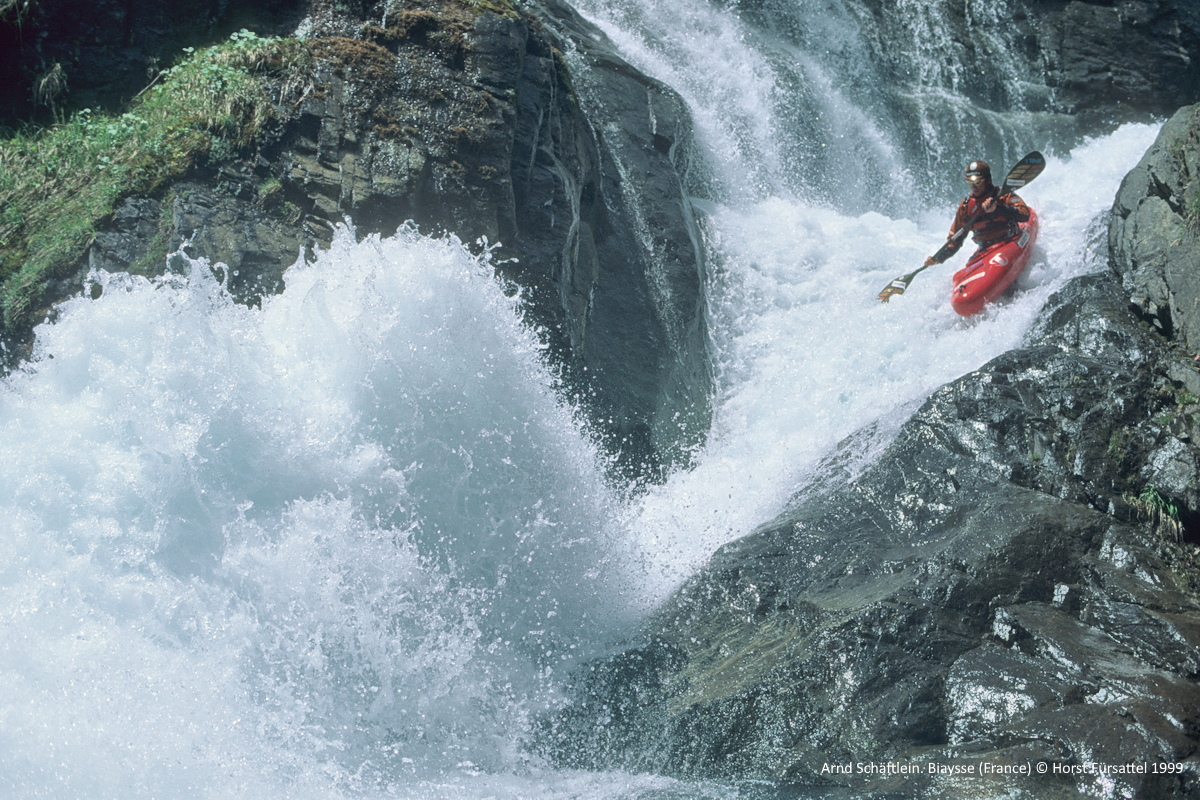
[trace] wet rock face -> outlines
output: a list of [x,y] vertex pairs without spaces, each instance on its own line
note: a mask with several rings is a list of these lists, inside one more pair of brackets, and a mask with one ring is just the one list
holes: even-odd
[[[691,129],[680,99],[618,60],[599,34],[563,4],[548,1],[527,13],[484,13],[450,0],[440,3],[380,5],[368,20],[351,20],[329,9],[315,11],[305,25],[317,62],[317,81],[282,134],[266,171],[280,181],[276,208],[290,211],[294,247],[324,242],[330,226],[350,216],[359,232],[391,233],[403,220],[414,220],[424,232],[451,232],[467,242],[501,244],[494,254],[504,276],[522,288],[531,321],[542,329],[571,390],[584,398],[602,438],[629,472],[652,475],[682,461],[707,430],[712,379],[706,345],[702,252],[684,185]],[[271,286],[269,266],[258,284]]]
[[408,218],[427,231],[449,230],[468,242],[483,239],[503,245],[495,253],[505,276],[524,289],[532,321],[542,328],[571,389],[585,398],[602,437],[631,473],[652,474],[682,461],[707,430],[712,379],[706,345],[702,250],[685,187],[691,123],[681,102],[672,92],[632,70],[603,42],[602,36],[564,4],[550,1],[534,8],[535,16],[471,12],[449,2],[412,8],[395,3],[381,22],[361,28],[366,40],[338,35],[345,20],[314,21],[314,31],[330,35],[313,43],[325,77],[321,90],[308,99],[284,149],[284,190],[308,201],[307,215],[328,221],[350,214],[360,231],[389,230]]
[[1028,4],[1036,20],[1030,29],[1047,67],[1048,85],[1054,90],[1056,105],[1071,113],[1120,116],[1129,112],[1171,113],[1180,106],[1194,101],[1200,88],[1200,68],[1191,56],[1200,44],[1200,8],[1185,0],[1127,0],[1100,2],[1034,0]]
[[[1162,374],[1163,343],[1129,314],[1113,278],[1096,276],[1078,281],[1055,299],[1046,327],[1031,343],[940,389],[903,428],[880,460],[861,474],[842,474],[829,485],[797,497],[791,510],[756,533],[723,548],[647,627],[648,644],[608,663],[582,691],[584,707],[608,708],[613,726],[580,733],[566,717],[547,736],[547,749],[574,766],[619,766],[713,777],[754,776],[916,796],[998,796],[1018,789],[1035,798],[1092,796],[1097,774],[1072,771],[1078,764],[1174,763],[1194,757],[1200,742],[1200,599],[1196,551],[1146,517],[1133,494],[1147,481],[1159,479],[1160,452],[1191,449],[1160,424],[1175,385]],[[1200,788],[1195,770],[1121,776],[1109,796],[1186,797]],[[911,775],[831,774],[827,765],[889,762],[916,766]],[[1020,776],[1004,770],[1035,762],[1047,763],[1047,775]]]
[[1109,233],[1114,265],[1135,308],[1167,338],[1176,340],[1193,353],[1200,352],[1200,276],[1194,266],[1200,262],[1200,133],[1200,107],[1190,106],[1175,114],[1163,128],[1155,144],[1123,182],[1114,206],[1114,219]]

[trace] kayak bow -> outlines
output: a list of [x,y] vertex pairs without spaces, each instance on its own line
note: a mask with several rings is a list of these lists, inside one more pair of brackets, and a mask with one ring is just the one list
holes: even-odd
[[990,246],[975,253],[965,266],[954,274],[952,281],[951,305],[959,315],[968,316],[979,312],[986,304],[1001,296],[1023,272],[1028,262],[1038,231],[1037,213],[1030,209],[1030,220],[1019,224],[1020,234],[1013,239]]

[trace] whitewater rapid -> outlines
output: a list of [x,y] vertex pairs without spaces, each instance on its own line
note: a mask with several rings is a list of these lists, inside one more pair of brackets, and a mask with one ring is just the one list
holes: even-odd
[[56,324],[40,327],[33,362],[0,388],[0,548],[0,627],[6,646],[0,655],[0,793],[13,797],[314,796],[422,779],[451,767],[505,769],[554,673],[582,640],[601,641],[620,624],[619,543],[610,542],[604,522],[614,501],[597,475],[597,455],[557,397],[538,344],[486,266],[454,240],[430,240],[411,231],[359,243],[343,228],[329,251],[288,271],[286,291],[254,310],[234,303],[203,260],[189,260],[186,275],[154,279],[97,273],[101,299],[65,303]]
[[918,276],[905,294],[884,305],[876,295],[890,280],[914,269],[944,241],[954,208],[920,209],[916,219],[894,219],[875,213],[851,217],[801,200],[773,197],[747,206],[713,208],[714,248],[722,265],[712,290],[714,340],[721,380],[711,436],[693,470],[679,473],[637,501],[634,529],[655,578],[648,592],[652,602],[696,570],[717,547],[773,519],[800,488],[821,477],[812,472],[842,439],[869,426],[874,433],[860,441],[853,462],[865,468],[917,406],[937,387],[984,365],[992,358],[1021,344],[1050,296],[1072,278],[1106,268],[1106,216],[1121,180],[1153,140],[1157,125],[1127,125],[1110,136],[1088,141],[1067,155],[1047,154],[1047,170],[1020,195],[1040,212],[1041,230],[1030,264],[1010,295],[969,320],[957,316],[949,305],[949,276],[965,259],[964,254]]

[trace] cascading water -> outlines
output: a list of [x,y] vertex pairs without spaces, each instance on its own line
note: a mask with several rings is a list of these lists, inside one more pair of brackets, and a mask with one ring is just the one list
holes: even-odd
[[[638,496],[605,484],[602,459],[558,396],[534,334],[492,278],[487,257],[407,229],[383,240],[341,231],[329,251],[288,271],[285,291],[254,310],[235,304],[201,259],[159,281],[99,273],[100,300],[74,299],[39,334],[33,363],[0,385],[0,745],[0,796],[123,797],[693,798],[746,796],[746,788],[678,783],[661,777],[556,771],[526,747],[537,714],[555,706],[568,669],[614,645],[717,547],[777,515],[840,439],[867,428],[855,456],[865,465],[928,392],[1021,342],[1048,296],[1070,278],[1102,267],[1095,225],[1156,129],[1133,125],[1058,154],[1023,196],[1041,212],[1042,232],[1034,261],[1012,297],[969,322],[955,317],[946,300],[949,266],[923,274],[902,298],[882,306],[875,293],[939,246],[953,210],[948,195],[913,208],[912,134],[862,102],[855,53],[869,41],[849,3],[818,18],[832,48],[811,47],[781,26],[751,28],[732,6],[588,0],[580,5],[636,65],[679,90],[692,106],[713,192],[702,202],[712,251],[711,320],[720,381],[714,430],[695,467]],[[950,153],[936,168],[956,177],[963,159],[992,152]],[[1009,136],[1025,123],[1002,119]],[[1045,147],[1031,138],[1010,147]]]
[[[631,529],[642,544],[653,576],[649,603],[693,572],[715,548],[775,517],[798,488],[815,479],[812,469],[843,438],[870,425],[876,435],[862,439],[859,459],[866,462],[931,391],[1020,343],[1046,299],[1072,277],[1104,267],[1096,239],[1121,179],[1151,143],[1157,126],[1133,125],[1056,157],[1042,142],[1027,113],[1012,114],[991,130],[998,138],[1027,137],[1003,147],[1004,153],[1046,149],[1050,164],[1043,175],[1020,193],[1041,215],[1040,245],[1013,298],[966,322],[949,308],[949,264],[922,274],[902,298],[883,306],[875,296],[890,279],[914,269],[944,241],[959,195],[929,196],[915,191],[917,170],[902,153],[928,154],[944,148],[944,132],[891,126],[859,104],[862,80],[880,78],[864,68],[867,44],[886,34],[867,26],[855,4],[747,2],[753,22],[702,0],[665,5],[624,0],[581,0],[577,4],[634,65],[678,89],[690,103],[698,135],[713,162],[712,200],[703,201],[716,273],[709,291],[720,385],[711,438],[695,469],[677,474],[635,502]],[[946,64],[945,51],[915,49],[912,68],[943,101],[922,119],[945,118],[946,109],[968,104],[956,92],[963,68]],[[940,3],[907,3],[913,13],[891,15],[887,24],[901,27],[900,40],[940,41],[950,24]],[[962,166],[982,151],[965,150],[939,165],[963,195]],[[997,36],[998,21],[988,14],[979,24],[984,36]],[[1000,65],[1016,76],[1019,66],[1006,61]]]

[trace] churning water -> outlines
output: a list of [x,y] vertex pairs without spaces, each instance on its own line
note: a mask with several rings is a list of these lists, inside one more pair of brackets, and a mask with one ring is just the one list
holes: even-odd
[[[648,776],[564,772],[541,763],[526,747],[536,715],[561,703],[561,681],[571,666],[620,644],[642,616],[721,545],[775,516],[837,441],[869,425],[877,431],[859,455],[864,465],[928,392],[1021,342],[1049,294],[1073,276],[1103,268],[1094,229],[1123,177],[1153,140],[1155,127],[1132,125],[1058,155],[1023,195],[1043,215],[1038,250],[1014,296],[966,322],[947,303],[949,265],[922,273],[903,297],[880,305],[875,293],[939,246],[953,209],[945,202],[899,212],[848,211],[828,185],[812,193],[782,177],[811,141],[790,144],[778,75],[756,67],[728,12],[712,13],[674,41],[685,50],[741,54],[723,117],[677,78],[700,120],[699,133],[721,191],[704,203],[713,262],[711,323],[720,380],[714,430],[693,468],[638,496],[606,484],[603,460],[558,394],[535,334],[493,278],[487,255],[405,228],[384,239],[340,231],[329,250],[290,268],[284,292],[253,309],[235,304],[198,253],[183,273],[154,280],[97,273],[100,299],[77,298],[39,330],[34,360],[0,387],[0,796],[82,798],[730,798],[749,790]],[[835,97],[822,113],[869,141],[876,171],[891,158],[887,132]],[[863,194],[866,177],[850,174],[848,192]]]

